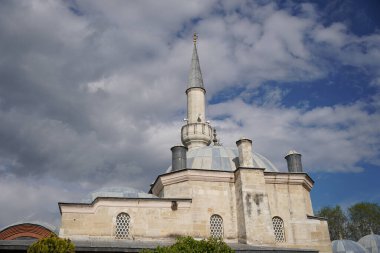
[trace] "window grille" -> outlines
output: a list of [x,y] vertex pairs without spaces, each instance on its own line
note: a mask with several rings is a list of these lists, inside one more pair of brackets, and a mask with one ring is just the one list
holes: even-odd
[[116,218],[116,230],[115,235],[116,239],[125,239],[127,238],[129,234],[130,224],[130,216],[126,213],[120,213]]
[[283,220],[279,217],[273,217],[272,219],[274,231],[275,237],[276,242],[285,242],[284,224]]
[[218,238],[222,238],[223,236],[223,220],[221,216],[217,215],[212,215],[210,219],[210,233],[211,237]]

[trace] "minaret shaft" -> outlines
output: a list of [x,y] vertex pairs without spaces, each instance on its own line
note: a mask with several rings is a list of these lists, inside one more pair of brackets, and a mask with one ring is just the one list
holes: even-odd
[[204,123],[206,122],[205,115],[205,91],[203,88],[193,87],[194,88],[190,88],[186,91],[187,97],[187,115],[188,123],[195,123],[200,122]]

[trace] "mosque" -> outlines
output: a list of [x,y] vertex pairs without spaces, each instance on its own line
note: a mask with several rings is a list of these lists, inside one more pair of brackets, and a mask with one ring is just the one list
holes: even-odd
[[321,252],[331,252],[331,244],[326,220],[314,216],[310,195],[314,182],[302,169],[301,154],[291,150],[286,157],[288,172],[281,172],[265,157],[253,151],[251,139],[243,138],[236,141],[236,147],[223,147],[217,140],[215,130],[206,117],[206,90],[203,81],[196,44],[197,38],[194,34],[194,43],[189,80],[186,90],[187,102],[187,117],[181,131],[182,145],[172,146],[172,164],[166,172],[157,176],[148,193],[124,188],[109,188],[93,194],[87,203],[58,203],[61,214],[61,227],[58,234],[62,237],[67,237],[77,241],[116,240],[157,241],[169,241],[178,236],[191,236],[197,238],[220,237],[229,243],[274,247],[313,250]]
[[[288,172],[281,172],[264,156],[255,152],[252,140],[244,137],[236,141],[236,147],[225,147],[218,142],[215,129],[206,118],[206,89],[203,81],[197,49],[197,36],[194,34],[194,44],[188,85],[186,89],[187,103],[187,117],[181,131],[182,144],[171,147],[172,157],[171,166],[153,182],[148,193],[125,187],[106,188],[94,193],[85,201],[78,203],[58,203],[61,216],[61,225],[58,236],[72,239],[79,248],[87,247],[87,252],[94,251],[101,252],[101,246],[124,249],[129,247],[131,253],[132,244],[136,248],[157,243],[169,243],[179,236],[191,236],[197,239],[213,237],[222,238],[239,252],[332,252],[327,222],[324,218],[314,216],[310,194],[314,182],[302,169],[301,154],[291,151],[285,156]],[[112,252],[128,252],[122,250]]]

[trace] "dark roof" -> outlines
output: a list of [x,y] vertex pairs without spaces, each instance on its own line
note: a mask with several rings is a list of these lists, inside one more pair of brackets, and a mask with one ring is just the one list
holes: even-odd
[[[168,242],[155,242],[124,240],[102,241],[95,240],[93,241],[73,241],[76,247],[75,248],[76,252],[80,252],[84,253],[91,252],[104,253],[109,252],[113,252],[117,253],[122,252],[138,252],[144,249],[151,249],[155,248],[160,245],[166,246],[171,244]],[[239,244],[229,244],[230,247],[234,249],[236,253],[305,253],[317,253],[317,250],[295,249],[290,249],[278,247],[274,247],[254,246],[243,244]],[[5,241],[0,241],[0,252],[25,252],[28,246],[36,240],[27,240]]]

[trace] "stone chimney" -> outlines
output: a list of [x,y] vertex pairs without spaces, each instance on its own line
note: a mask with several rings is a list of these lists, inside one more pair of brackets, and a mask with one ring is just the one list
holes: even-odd
[[176,145],[178,146],[174,146],[171,148],[172,154],[172,171],[176,171],[184,169],[186,169],[187,163],[186,165],[187,159],[187,154],[186,156],[187,150],[187,148],[181,145]]
[[242,138],[236,142],[237,148],[238,146],[239,160],[239,167],[249,167],[251,168],[255,165],[253,165],[252,146],[252,140],[246,138]]
[[292,150],[288,152],[288,153],[285,157],[286,161],[287,159],[288,172],[292,172],[290,173],[297,172],[303,172],[302,164],[301,159],[301,154],[295,151],[296,150]]

